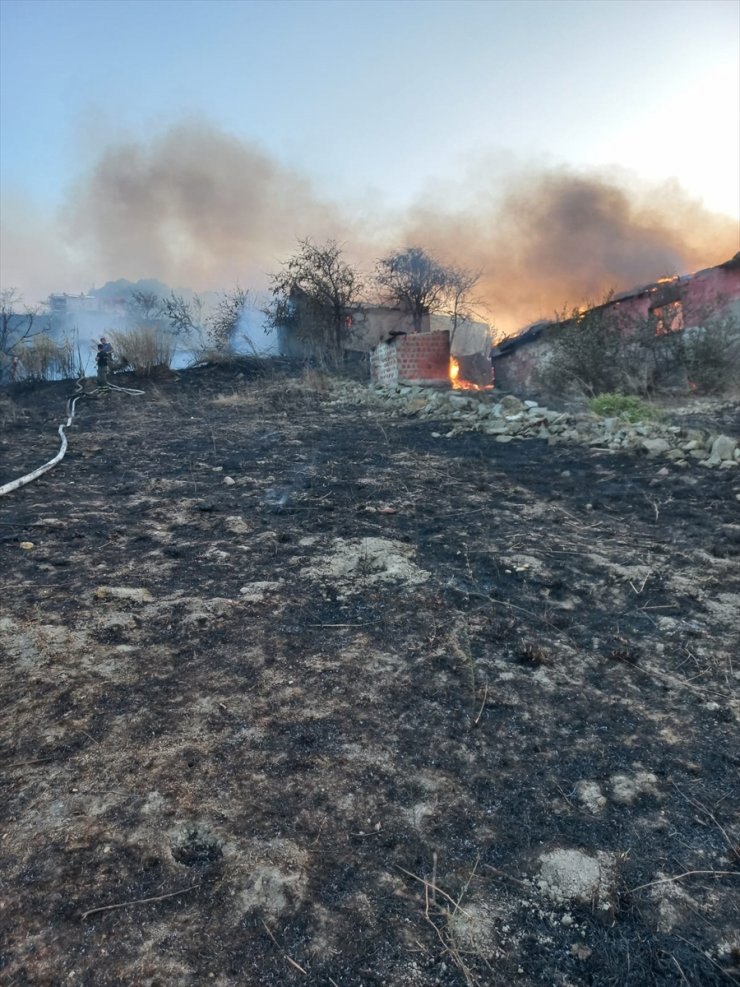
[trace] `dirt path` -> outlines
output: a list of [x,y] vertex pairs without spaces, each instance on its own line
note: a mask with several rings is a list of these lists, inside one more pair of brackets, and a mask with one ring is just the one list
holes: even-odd
[[[247,363],[240,371],[210,369],[143,386],[148,394],[82,401],[64,463],[35,483],[0,501],[1,805],[0,852],[1,978],[11,985],[61,985],[409,987],[491,985],[716,985],[740,982],[739,786],[740,480],[737,470],[661,469],[665,464],[535,441],[503,444],[481,434],[433,437],[444,429],[338,402],[318,381],[258,373]],[[53,456],[68,386],[55,383],[0,400],[2,482]]]

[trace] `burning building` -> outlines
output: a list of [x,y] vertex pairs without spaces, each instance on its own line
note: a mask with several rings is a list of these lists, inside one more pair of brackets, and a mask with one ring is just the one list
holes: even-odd
[[[706,321],[719,315],[729,315],[740,329],[740,252],[730,260],[720,265],[691,274],[662,278],[655,282],[613,295],[607,302],[588,311],[599,313],[613,324],[614,330],[627,337],[650,319],[658,333],[674,332],[702,327]],[[557,321],[546,320],[533,323],[517,335],[504,340],[490,351],[498,385],[506,390],[525,393],[537,389],[541,372],[548,362],[559,335],[573,320]]]

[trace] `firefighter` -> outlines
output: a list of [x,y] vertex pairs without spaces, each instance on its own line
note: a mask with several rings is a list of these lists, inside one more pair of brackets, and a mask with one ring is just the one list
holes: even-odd
[[109,362],[111,351],[110,344],[106,344],[103,337],[97,347],[96,359],[97,373],[97,383],[100,388],[107,389],[109,386],[107,377]]

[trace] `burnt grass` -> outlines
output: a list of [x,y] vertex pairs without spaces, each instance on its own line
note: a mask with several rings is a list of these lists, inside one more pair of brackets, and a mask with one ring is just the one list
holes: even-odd
[[[247,361],[143,381],[119,374],[115,382],[146,392],[81,398],[64,461],[35,482],[0,499],[1,673],[0,980],[10,985],[333,985],[337,987],[509,985],[715,985],[740,982],[738,671],[740,672],[739,471],[688,468],[576,446],[449,433],[450,423],[400,418],[340,395],[315,374]],[[0,483],[22,475],[54,456],[70,383],[19,387],[0,396]],[[560,848],[610,860],[602,888],[589,897],[555,897],[540,881],[540,855]]]

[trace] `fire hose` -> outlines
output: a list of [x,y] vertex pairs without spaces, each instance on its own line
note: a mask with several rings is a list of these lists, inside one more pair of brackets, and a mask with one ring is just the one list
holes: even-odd
[[88,397],[100,391],[113,390],[125,393],[140,395],[146,393],[141,390],[125,388],[110,384],[105,388],[99,387],[88,393],[83,392],[82,378],[76,383],[76,391],[80,392],[75,397],[70,396],[67,401],[67,419],[65,423],[59,425],[58,432],[61,442],[60,448],[56,455],[46,463],[29,473],[5,484],[0,487],[0,497],[22,487],[36,479],[51,469],[63,459],[67,449],[68,441],[64,430],[72,425],[75,414],[77,401],[82,397]]

